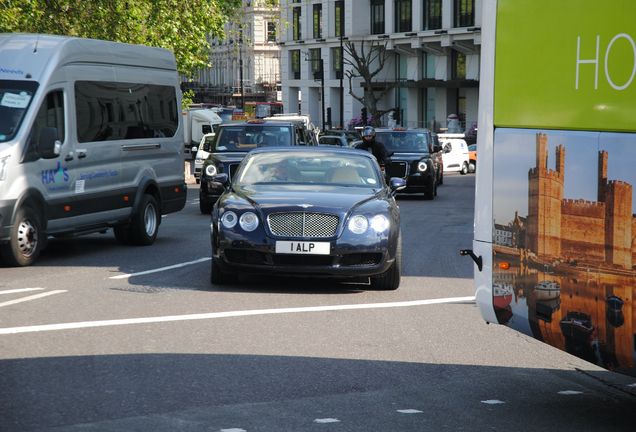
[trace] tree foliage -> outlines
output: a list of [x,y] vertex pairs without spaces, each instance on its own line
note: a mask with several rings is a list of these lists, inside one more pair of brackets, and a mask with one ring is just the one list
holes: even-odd
[[195,75],[197,70],[209,66],[209,48],[208,37],[224,37],[223,25],[241,5],[241,0],[28,0],[0,0],[0,33],[14,33],[18,32],[63,35],[106,40],[166,48],[174,51],[180,74]]
[[[374,79],[383,68],[389,55],[384,46],[376,42],[372,42],[365,53],[365,43],[360,41],[360,51],[359,53],[354,42],[345,42],[344,50],[347,55],[343,60],[344,63],[353,67],[345,71],[349,82],[349,92],[353,97],[364,105],[368,110],[369,115],[373,118],[373,125],[377,127],[381,125],[381,117],[394,109],[378,110],[376,105],[386,94],[390,90],[396,85],[392,84],[389,85],[383,84],[382,89],[378,91],[374,90]],[[362,78],[364,87],[364,92],[363,97],[356,95],[353,90],[352,83],[352,78]]]

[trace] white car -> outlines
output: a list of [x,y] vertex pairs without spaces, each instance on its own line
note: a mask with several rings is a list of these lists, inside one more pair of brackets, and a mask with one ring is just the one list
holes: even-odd
[[469,169],[469,154],[468,147],[463,134],[437,134],[443,151],[443,170],[446,172],[460,172],[462,175],[468,173]]
[[194,174],[197,185],[200,183],[201,175],[201,171],[204,163],[210,153],[211,144],[215,136],[215,133],[208,133],[203,136],[199,145],[197,149],[195,150],[196,154],[194,168]]

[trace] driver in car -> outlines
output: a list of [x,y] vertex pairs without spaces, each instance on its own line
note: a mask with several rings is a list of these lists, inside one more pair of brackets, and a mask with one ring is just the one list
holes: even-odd
[[284,159],[271,165],[267,169],[259,179],[259,181],[269,182],[274,181],[288,181],[288,167],[289,163],[287,159]]

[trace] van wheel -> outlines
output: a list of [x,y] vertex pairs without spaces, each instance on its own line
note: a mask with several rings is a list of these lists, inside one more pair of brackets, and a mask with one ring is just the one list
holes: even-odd
[[155,198],[151,195],[145,194],[142,199],[139,214],[132,218],[130,229],[130,234],[132,241],[135,245],[149,245],[153,244],[157,236],[160,219],[160,216]]
[[468,172],[473,173],[475,173],[476,169],[476,165],[475,162],[472,161],[469,163]]
[[460,174],[463,175],[464,175],[468,173],[468,163],[466,162],[464,162],[461,169]]
[[9,243],[3,246],[0,250],[4,262],[10,266],[28,266],[33,264],[39,255],[43,245],[43,234],[40,221],[38,216],[34,210],[28,207],[24,207],[17,212],[14,225],[10,233],[10,238]]

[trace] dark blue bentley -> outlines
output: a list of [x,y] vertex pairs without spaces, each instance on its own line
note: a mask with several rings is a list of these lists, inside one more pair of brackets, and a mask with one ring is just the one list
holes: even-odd
[[371,288],[393,290],[399,288],[401,273],[400,213],[393,196],[396,191],[406,187],[403,179],[393,178],[388,186],[372,153],[354,149],[313,147],[309,148],[292,147],[288,148],[262,148],[251,151],[242,162],[230,185],[226,173],[216,175],[213,180],[227,188],[212,209],[211,236],[212,250],[211,283],[222,284],[236,282],[238,274],[268,274],[310,277],[370,277]]

